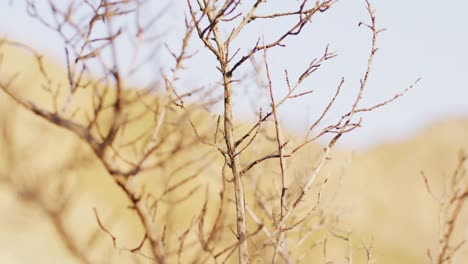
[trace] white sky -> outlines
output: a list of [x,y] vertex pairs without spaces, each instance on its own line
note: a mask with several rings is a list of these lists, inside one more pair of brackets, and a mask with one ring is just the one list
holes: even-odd
[[[386,107],[364,116],[362,128],[345,137],[340,144],[357,148],[369,146],[385,141],[394,141],[410,137],[432,122],[453,117],[468,117],[468,24],[468,1],[402,0],[385,1],[376,0],[372,1],[377,16],[377,23],[388,30],[382,34],[378,44],[380,49],[373,67],[373,72],[363,104],[370,105],[391,97],[408,86],[419,77],[423,77],[418,86],[401,99]],[[294,129],[300,130],[306,127],[306,120],[314,116],[320,108],[315,106],[326,103],[330,91],[334,89],[343,76],[346,81],[344,97],[339,103],[336,110],[343,109],[356,91],[365,66],[370,46],[368,31],[361,27],[357,27],[358,21],[368,21],[364,1],[358,0],[341,0],[329,12],[319,15],[311,26],[299,37],[286,42],[288,48],[272,51],[269,55],[269,61],[273,68],[275,87],[279,95],[283,88],[281,75],[286,67],[291,74],[298,73],[313,58],[320,55],[325,45],[329,43],[332,50],[337,52],[339,56],[331,61],[306,84],[305,90],[312,87],[317,90],[313,95],[294,104],[285,105],[282,109],[282,120]],[[3,0],[0,4],[0,35],[30,43],[47,53],[57,58],[62,58],[63,54],[59,39],[29,18],[19,1],[15,0],[12,6],[7,5],[9,1]],[[192,84],[203,84],[212,80],[209,76],[214,66],[213,61],[209,54],[200,52],[191,64],[193,69],[185,82]],[[240,47],[247,47],[256,41],[256,37],[264,35],[266,39],[281,28],[281,25],[266,25],[250,28],[241,39]],[[171,14],[165,17],[164,23],[175,29],[180,28],[183,23],[181,19],[186,7],[186,0],[172,2]],[[295,4],[296,0],[268,0],[277,10],[286,7],[289,1]],[[175,30],[171,30],[167,40],[171,44],[180,34]],[[152,0],[156,6],[167,1]],[[241,113],[245,105],[239,105]]]

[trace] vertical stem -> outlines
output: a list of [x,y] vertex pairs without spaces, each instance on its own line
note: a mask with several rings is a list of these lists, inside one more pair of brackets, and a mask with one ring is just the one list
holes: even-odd
[[[213,11],[216,8],[208,9],[205,12],[210,22],[214,41],[216,43],[217,49],[208,44],[209,41],[205,39],[204,42],[216,56],[219,62],[222,75],[223,75],[224,99],[224,118],[223,118],[225,137],[225,141],[227,152],[225,157],[231,168],[234,183],[236,207],[236,215],[237,237],[239,241],[239,264],[248,264],[248,247],[246,239],[247,234],[246,217],[245,197],[244,188],[242,180],[242,170],[240,164],[240,158],[236,151],[233,123],[232,86],[232,73],[229,68],[228,49],[231,40],[223,40],[216,22],[217,17]],[[219,12],[227,8],[228,2],[227,0],[224,7]],[[209,1],[205,0],[205,7],[208,7]],[[199,2],[200,8],[202,7],[200,0]],[[195,18],[193,22],[197,23]],[[199,36],[203,39],[202,35]]]
[[281,173],[281,186],[280,209],[280,223],[283,223],[277,227],[278,232],[274,247],[275,249],[273,255],[272,264],[276,263],[277,254],[281,243],[284,238],[283,227],[284,222],[282,220],[284,216],[285,202],[285,197],[287,189],[286,184],[287,175],[286,174],[286,162],[284,158],[283,145],[283,141],[279,122],[279,118],[277,114],[276,108],[277,106],[275,102],[271,78],[266,54],[267,50],[265,47],[264,52],[264,60],[267,77],[272,110],[271,110],[273,114],[275,127],[276,136],[279,158],[279,162]]
[[241,176],[241,172],[239,155],[236,155],[236,151],[235,142],[232,119],[232,90],[231,77],[228,76],[228,69],[227,64],[222,63],[222,67],[224,87],[224,121],[225,139],[228,155],[230,160],[231,168],[234,180],[234,184],[236,205],[236,213],[237,235],[240,241],[239,250],[239,263],[244,264],[248,263],[248,246],[245,240],[247,232],[246,222],[245,199],[244,188]]

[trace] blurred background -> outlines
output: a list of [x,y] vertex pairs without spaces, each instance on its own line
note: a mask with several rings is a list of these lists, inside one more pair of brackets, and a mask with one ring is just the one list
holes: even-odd
[[[356,252],[362,253],[364,246],[373,240],[375,263],[430,263],[426,250],[434,250],[438,240],[438,204],[425,189],[421,171],[427,176],[435,194],[442,195],[446,178],[455,168],[459,151],[468,148],[468,81],[465,76],[468,69],[468,17],[464,14],[468,8],[467,1],[396,1],[374,1],[378,25],[386,30],[377,43],[379,49],[362,106],[376,104],[404,90],[420,77],[421,81],[402,98],[365,116],[361,128],[346,135],[340,142],[327,171],[339,170],[346,164],[335,208],[339,214],[346,230],[352,230]],[[70,134],[57,128],[17,107],[4,93],[0,93],[0,124],[2,138],[0,145],[0,223],[0,263],[83,263],[78,259],[70,257],[56,230],[50,226],[56,217],[40,197],[53,197],[74,185],[74,203],[64,222],[79,231],[71,235],[82,244],[91,243],[96,246],[90,263],[99,263],[104,251],[109,263],[138,261],[124,249],[117,252],[111,248],[109,238],[94,234],[97,226],[93,208],[98,208],[103,218],[114,219],[117,214],[120,223],[112,223],[114,231],[127,247],[138,244],[140,238],[130,226],[135,220],[129,212],[114,204],[125,203],[125,198],[112,184],[86,147]],[[350,104],[365,70],[366,59],[370,49],[369,32],[357,24],[361,21],[368,21],[364,1],[340,1],[330,11],[318,16],[300,38],[287,41],[288,53],[279,48],[268,55],[277,72],[273,72],[276,92],[284,92],[284,69],[297,74],[328,45],[339,56],[325,65],[305,86],[318,87],[314,95],[282,107],[281,118],[291,133],[303,134],[309,121],[319,114],[314,111],[318,105],[324,105],[341,78],[345,78],[344,94],[335,108],[337,115]],[[30,17],[21,1],[4,1],[0,6],[0,36],[27,43],[47,55],[50,68],[59,76],[63,75],[65,62],[62,39]],[[3,50],[0,78],[5,78],[18,71],[29,73],[17,85],[24,93],[34,94],[36,76],[32,59],[21,52]],[[161,22],[161,41],[170,46],[180,41],[186,1],[152,1],[155,7],[168,6]],[[211,74],[215,60],[202,50],[186,65],[191,71],[180,82],[187,87],[206,85],[216,80]],[[171,59],[163,53],[157,61],[145,68],[130,81],[135,86],[144,85],[147,78]],[[253,36],[262,35],[267,39],[273,35],[271,28],[259,26],[250,30],[240,40],[241,46],[251,47]],[[63,186],[48,187],[45,194],[35,189],[57,172],[67,179]],[[255,116],[248,102],[253,99],[246,93],[246,101],[238,105],[236,114],[250,123]],[[455,242],[468,236],[468,214],[464,211],[456,227]],[[453,263],[468,263],[468,247],[461,247]],[[283,10],[288,1],[272,1],[273,9]],[[337,252],[333,263],[344,263]],[[38,4],[37,9],[45,11],[45,7]]]

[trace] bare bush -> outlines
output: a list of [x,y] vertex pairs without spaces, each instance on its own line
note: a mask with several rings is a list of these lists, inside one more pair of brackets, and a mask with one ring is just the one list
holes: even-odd
[[431,195],[434,200],[438,202],[439,208],[439,235],[437,249],[433,254],[429,249],[427,253],[432,263],[442,264],[447,263],[452,263],[454,256],[465,244],[466,240],[464,239],[458,242],[454,242],[455,230],[456,224],[460,222],[459,220],[464,205],[468,198],[468,181],[466,170],[466,165],[468,158],[467,154],[463,151],[460,151],[455,169],[453,171],[446,180],[446,187],[443,193],[440,197],[434,194],[430,187],[427,177],[422,173],[423,178],[427,192]]
[[[339,238],[349,243],[348,262],[352,262],[353,250],[349,231],[342,234],[335,230],[337,222],[321,199],[329,176],[320,174],[329,159],[336,143],[343,135],[360,127],[363,115],[396,100],[409,90],[413,85],[389,99],[374,105],[364,106],[362,102],[377,51],[377,38],[383,30],[377,27],[375,12],[367,0],[368,21],[358,24],[370,33],[370,50],[364,72],[351,105],[336,121],[325,123],[346,84],[344,77],[338,81],[333,95],[324,109],[317,110],[318,118],[309,124],[308,134],[303,137],[292,136],[282,129],[279,112],[285,104],[299,97],[312,96],[313,91],[304,86],[305,81],[337,55],[328,46],[296,76],[292,76],[285,70],[283,91],[279,97],[272,75],[268,55],[270,50],[284,46],[288,38],[301,38],[301,33],[317,17],[328,12],[337,2],[333,0],[311,2],[306,0],[291,4],[292,10],[284,12],[260,13],[260,9],[269,5],[266,1],[235,1],[188,0],[184,34],[177,49],[168,46],[161,51],[163,32],[156,31],[164,7],[152,18],[141,16],[151,1],[83,1],[47,2],[47,14],[41,14],[34,0],[26,0],[27,13],[62,38],[67,71],[64,80],[54,79],[46,65],[42,54],[29,45],[2,38],[0,45],[23,49],[34,57],[42,80],[29,89],[36,92],[40,87],[49,97],[51,105],[22,93],[15,86],[16,73],[0,83],[2,91],[23,108],[72,133],[86,143],[109,176],[126,196],[144,231],[140,245],[130,250],[158,263],[174,262],[224,262],[233,260],[233,253],[238,251],[238,263],[249,263],[258,258],[279,262],[294,263],[306,259],[311,248],[321,244],[326,259],[327,236]],[[234,106],[240,99],[234,91],[241,86],[247,63],[252,63],[255,69],[254,78],[268,103],[256,113],[259,119],[248,127],[234,115]],[[191,47],[199,44],[217,60],[217,67],[210,70],[218,81],[201,89],[180,87],[180,76],[184,74],[186,61],[195,56]],[[296,21],[271,40],[258,36],[250,41],[254,44],[246,49],[237,41],[247,28],[257,23],[282,23],[286,21]],[[168,51],[173,60],[171,65],[163,65],[161,72],[155,71],[143,89],[135,89],[128,84],[149,63],[157,59],[158,52]],[[316,158],[309,160],[310,168],[305,177],[294,177],[294,158],[302,151],[313,152]],[[189,201],[191,209],[183,228],[169,216],[186,209]],[[117,238],[94,211],[100,230],[112,239],[113,246],[117,248]],[[327,141],[321,149],[306,148],[320,139]],[[132,47],[129,59],[119,54],[128,44]],[[219,102],[222,106],[222,115],[210,110]],[[372,257],[370,245],[365,251],[370,262]],[[325,238],[317,239],[319,234],[325,234]],[[84,256],[82,262],[88,262]]]

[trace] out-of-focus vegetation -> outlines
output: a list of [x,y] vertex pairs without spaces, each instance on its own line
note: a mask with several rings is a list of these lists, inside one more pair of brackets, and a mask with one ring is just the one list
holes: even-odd
[[[94,157],[90,149],[73,135],[21,109],[0,92],[0,263],[80,263],[80,257],[74,258],[72,252],[79,254],[85,252],[90,263],[116,263],[149,262],[145,257],[125,250],[114,249],[112,239],[99,227],[94,208],[99,215],[99,219],[116,239],[117,248],[135,249],[141,241],[143,232],[124,195]],[[460,149],[468,149],[468,119],[453,119],[432,125],[406,141],[384,144],[365,151],[353,152],[343,149],[333,150],[332,159],[321,174],[333,174],[327,185],[316,184],[315,189],[326,188],[321,203],[328,218],[334,218],[335,228],[351,234],[354,263],[360,263],[365,260],[366,248],[372,246],[372,254],[377,263],[428,263],[427,249],[434,250],[438,240],[439,220],[437,204],[426,190],[421,175],[421,169],[428,178],[434,194],[441,194],[444,189],[445,179],[451,172],[457,161],[457,154]],[[185,154],[195,159],[204,154],[205,172],[190,185],[183,188],[182,193],[190,192],[193,187],[195,194],[173,211],[161,204],[161,221],[181,237],[193,218],[193,212],[201,212],[206,197],[217,197],[216,188],[209,188],[222,183],[217,177],[223,161],[214,151],[201,144]],[[34,85],[39,76],[32,66],[33,62],[22,50],[3,50],[2,78],[8,78],[10,73],[21,72],[14,85],[19,92],[44,102],[50,99]],[[349,243],[330,234],[324,235],[322,230],[309,238],[310,242],[302,245],[311,249],[304,262],[323,258],[323,245],[314,247],[314,239],[327,239],[327,260],[345,264]],[[312,146],[302,150],[291,166],[296,167],[296,178],[302,178],[301,172],[312,166],[310,161],[321,147]],[[146,172],[145,179],[148,188],[160,189],[168,181],[175,182],[184,178],[176,173],[171,179],[158,178],[160,170]],[[455,225],[454,240],[466,238],[468,218],[465,212]],[[468,248],[462,247],[455,256],[453,263],[466,263],[468,259]],[[208,203],[207,222],[213,222],[218,200]],[[268,162],[255,169],[257,175],[271,175]],[[48,62],[47,67],[60,79],[64,70]],[[67,207],[59,215],[53,212],[67,200]],[[178,163],[177,159],[168,163],[166,170],[174,169]],[[261,148],[274,148],[274,144],[265,139]],[[202,131],[204,119],[201,115],[198,120]],[[316,203],[317,197],[309,197],[308,203]],[[186,122],[179,129],[192,129]],[[296,237],[308,230],[296,230]],[[262,179],[266,192],[268,179]],[[178,241],[166,241],[174,246]],[[195,249],[185,254],[197,254]],[[229,230],[229,221],[224,228]],[[176,200],[182,197],[171,197]]]

